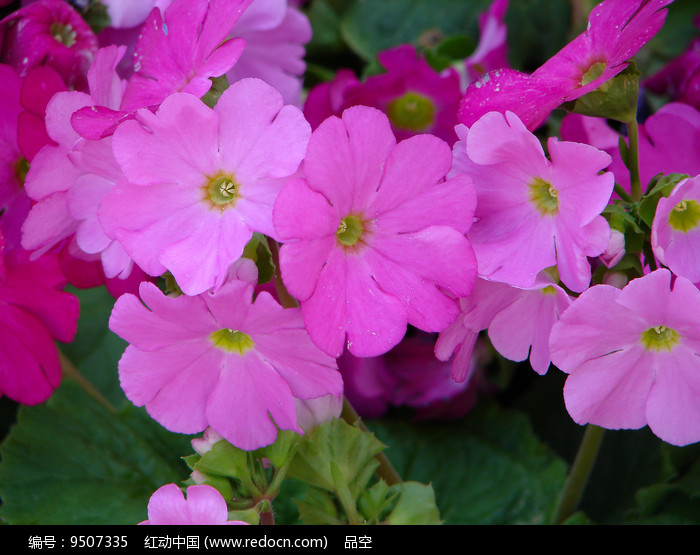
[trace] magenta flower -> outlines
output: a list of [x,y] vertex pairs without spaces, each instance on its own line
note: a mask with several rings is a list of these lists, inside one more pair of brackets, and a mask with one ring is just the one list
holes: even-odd
[[479,15],[480,40],[475,50],[465,61],[468,83],[473,81],[492,70],[509,67],[507,56],[507,28],[504,22],[505,15],[508,8],[509,0],[493,0],[488,10]]
[[31,202],[24,189],[24,183],[29,164],[22,154],[18,144],[18,117],[22,110],[20,103],[20,96],[21,80],[13,68],[7,65],[0,64],[0,79],[3,85],[0,90],[0,223],[5,240],[10,247],[19,245],[21,237],[21,226],[29,211]]
[[589,423],[609,429],[636,429],[648,425],[653,433],[666,442],[676,445],[684,445],[700,441],[700,328],[700,292],[691,282],[681,277],[673,278],[669,270],[661,269],[632,281],[622,290],[606,285],[597,285],[582,294],[564,313],[551,332],[550,345],[553,363],[569,375],[564,386],[564,400],[569,414],[579,424]]
[[551,137],[547,143],[551,162],[545,155],[539,141],[523,124],[515,114],[490,112],[468,129],[461,125],[457,130],[461,140],[455,144],[455,162],[451,175],[466,173],[474,180],[477,192],[477,205],[474,224],[467,234],[476,252],[480,276],[519,287],[530,288],[541,270],[557,265],[561,281],[573,291],[580,292],[590,286],[591,270],[587,257],[598,256],[606,250],[610,235],[608,223],[600,214],[609,201],[615,180],[611,173],[600,173],[610,162],[610,156],[588,145],[564,142]]
[[25,158],[31,162],[42,147],[48,144],[56,144],[49,136],[45,125],[46,108],[50,100],[56,93],[66,91],[67,87],[58,72],[49,66],[37,66],[30,69],[22,82],[20,93],[20,102],[24,110],[19,114],[17,123],[18,127],[18,144]]
[[275,203],[273,220],[281,242],[280,259],[282,277],[290,293],[299,300],[304,320],[314,342],[323,350],[337,358],[346,346],[355,356],[372,356],[386,352],[405,336],[407,322],[424,331],[440,331],[452,322],[459,312],[455,298],[471,293],[476,269],[472,248],[464,235],[471,224],[474,207],[473,187],[466,175],[444,181],[452,159],[446,143],[431,135],[418,135],[397,144],[387,117],[374,108],[359,106],[344,111],[342,118],[330,117],[311,136],[304,164],[305,179],[293,180],[283,189]]
[[187,487],[187,499],[183,493],[182,489],[175,484],[171,483],[160,487],[151,497],[148,504],[148,520],[138,523],[142,525],[244,525],[248,523],[241,521],[229,521],[226,501],[216,489],[207,485],[194,485]]
[[185,293],[194,295],[220,285],[226,280],[229,266],[237,260],[254,232],[276,237],[272,222],[272,205],[286,178],[296,172],[306,150],[310,129],[300,110],[292,106],[284,106],[280,93],[259,79],[244,79],[233,84],[223,94],[213,110],[191,94],[177,93],[167,98],[155,114],[145,109],[137,111],[134,119],[122,123],[115,132],[113,140],[114,155],[129,182],[121,181],[104,197],[97,215],[107,235],[119,242],[134,261],[150,275],[158,276],[169,270]]
[[12,13],[0,22],[0,43],[3,47],[0,59],[14,67],[21,76],[25,76],[29,69],[36,66],[45,65],[53,67],[68,85],[81,91],[86,86],[85,75],[98,47],[97,38],[89,26],[75,10],[64,0],[37,0]]
[[169,430],[180,433],[198,433],[210,426],[231,443],[244,450],[252,450],[273,443],[279,429],[303,433],[297,421],[296,398],[309,399],[342,393],[342,381],[334,360],[315,347],[307,335],[298,309],[283,309],[267,292],[261,292],[252,303],[254,283],[233,279],[216,292],[193,296],[167,297],[152,283],[143,283],[140,288],[141,299],[126,293],[116,301],[110,321],[110,328],[130,343],[119,363],[120,382],[127,396],[137,406],[145,406],[151,416]]
[[[70,343],[76,333],[79,310],[78,298],[62,290],[66,283],[56,255],[48,254],[31,261],[27,252],[17,248],[2,255],[0,262],[0,354],[0,393],[20,403],[31,405],[46,401],[61,382],[61,366],[55,341]],[[0,241],[4,242],[0,234]]]
[[376,56],[387,73],[369,76],[361,86],[348,89],[346,97],[346,106],[362,105],[374,107],[384,112],[389,117],[394,133],[399,141],[419,133],[430,133],[451,144],[455,141],[454,127],[457,123],[456,113],[461,95],[459,74],[453,68],[440,73],[436,72],[427,62],[422,54],[418,54],[413,45],[401,45],[392,49],[381,52]]
[[[700,110],[700,38],[696,38],[690,44],[684,53],[670,62],[655,74],[643,81],[643,86],[648,90],[658,95],[667,95],[672,101],[686,103]],[[695,19],[696,26],[700,25],[700,19]]]
[[661,198],[658,203],[652,226],[652,248],[657,259],[675,274],[688,279],[694,283],[700,283],[700,176],[684,180],[678,184],[668,198]]
[[201,97],[211,88],[210,77],[217,77],[226,73],[236,62],[244,47],[243,39],[227,39],[232,27],[252,0],[174,0],[163,13],[155,8],[144,23],[135,51],[134,72],[130,79],[123,99],[122,110],[129,111],[160,104],[166,97],[175,92],[185,92]]
[[423,55],[418,53],[413,45],[402,45],[379,53],[377,58],[387,72],[369,77],[363,82],[359,81],[351,70],[340,70],[332,81],[319,84],[310,91],[304,106],[305,113],[313,128],[317,127],[324,119],[332,115],[340,116],[347,107],[359,105],[375,107],[388,115],[395,136],[399,141],[419,133],[430,133],[452,144],[456,138],[453,127],[457,124],[456,113],[461,94],[459,74],[453,68],[439,74],[428,64]]
[[564,94],[563,101],[574,100],[595,89],[625,69],[628,65],[629,61],[645,44],[655,36],[664,24],[667,11],[666,6],[674,0],[605,0],[593,8],[589,16],[587,29],[546,62],[534,72],[532,76],[551,82],[560,83]]
[[509,69],[498,69],[488,73],[470,85],[460,103],[458,116],[461,123],[470,126],[482,116],[491,111],[511,111],[517,114],[530,130],[534,130],[545,121],[553,109],[565,102],[576,99],[595,89],[625,69],[631,59],[663,26],[667,11],[665,7],[673,0],[604,0],[593,9],[589,17],[587,29],[530,75]]
[[303,108],[305,117],[314,130],[326,119],[331,116],[336,116],[340,117],[346,108],[346,97],[351,89],[361,85],[360,81],[351,69],[339,69],[332,80],[320,83],[312,88],[308,93]]

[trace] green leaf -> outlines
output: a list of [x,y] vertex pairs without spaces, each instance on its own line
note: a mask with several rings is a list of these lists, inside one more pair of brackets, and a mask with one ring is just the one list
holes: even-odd
[[398,492],[399,497],[395,507],[387,519],[387,524],[398,525],[437,525],[442,523],[435,501],[435,495],[431,486],[410,481],[398,484],[391,489]]
[[644,196],[640,202],[637,211],[640,218],[651,228],[659,200],[663,197],[668,197],[671,193],[676,185],[683,179],[688,178],[687,174],[672,173],[667,175],[657,175],[651,181],[648,187],[648,191]]
[[477,15],[487,8],[490,2],[486,0],[477,0],[470,2],[459,0],[366,0],[353,3],[342,18],[341,28],[342,36],[353,51],[366,61],[372,60],[381,51],[403,44],[410,43],[425,47],[433,47],[440,43],[444,38],[466,34],[474,40],[478,37]]
[[339,419],[335,419],[318,427],[310,434],[303,437],[299,444],[297,452],[290,466],[288,476],[295,478],[315,487],[336,492],[335,477],[331,462],[336,464],[335,474],[341,474],[347,484],[353,499],[357,499],[371,477],[378,464],[374,457],[386,447],[372,434],[354,427]]
[[469,414],[464,421],[448,424],[440,422],[413,425],[402,421],[368,421],[368,425],[389,447],[385,452],[403,479],[431,484],[435,494],[439,511],[446,524],[524,524],[549,523],[566,477],[567,465],[535,437],[525,417],[521,414],[502,410],[491,404],[482,404]]
[[188,443],[186,436],[176,436],[164,430],[142,410],[129,407],[114,413],[87,394],[73,380],[66,380],[46,404],[21,408],[16,425],[0,449],[2,460],[0,467],[0,494],[3,504],[0,516],[10,524],[135,524],[145,519],[148,500],[155,490],[165,484],[182,480],[187,476],[185,465],[173,456]]
[[570,112],[588,116],[613,119],[622,122],[631,122],[636,118],[639,89],[639,81],[641,74],[632,61],[626,69],[611,79],[601,84],[598,88],[571,102],[565,103],[564,107]]

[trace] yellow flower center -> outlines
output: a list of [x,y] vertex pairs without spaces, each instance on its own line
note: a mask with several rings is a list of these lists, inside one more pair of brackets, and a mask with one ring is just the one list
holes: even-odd
[[555,215],[558,211],[558,192],[551,183],[539,177],[535,177],[529,185],[529,199],[535,206],[542,215]]
[[642,333],[641,337],[641,341],[646,350],[652,350],[659,351],[666,350],[670,352],[679,343],[680,337],[676,331],[663,325],[659,325],[651,328]]
[[668,224],[675,230],[686,233],[691,230],[696,228],[700,222],[700,204],[694,200],[683,200],[674,206],[669,215],[668,220]]
[[210,339],[217,348],[242,355],[254,347],[254,343],[248,335],[242,332],[225,328],[214,332],[210,335]]

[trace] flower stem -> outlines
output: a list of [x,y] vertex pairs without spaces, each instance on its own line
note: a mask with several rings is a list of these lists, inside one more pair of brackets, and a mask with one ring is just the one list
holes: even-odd
[[586,428],[578,451],[564,486],[553,521],[554,524],[560,524],[566,521],[575,512],[598,453],[605,429],[588,424]]
[[286,308],[294,308],[299,306],[298,302],[287,290],[281,278],[279,259],[279,246],[276,241],[268,237],[267,240],[270,251],[275,268],[273,275],[273,281],[278,298],[281,305]]
[[59,348],[59,355],[62,371],[62,375],[67,378],[70,378],[77,382],[83,390],[95,399],[108,410],[113,413],[117,413],[117,409],[82,375],[73,364]]
[[639,133],[637,119],[633,119],[626,123],[628,132],[629,142],[628,163],[630,175],[631,191],[631,196],[634,202],[641,200],[642,196],[642,191],[639,170]]

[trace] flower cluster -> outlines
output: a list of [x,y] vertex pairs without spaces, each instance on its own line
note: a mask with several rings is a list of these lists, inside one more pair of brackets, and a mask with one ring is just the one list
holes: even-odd
[[[700,119],[697,100],[697,43],[679,60],[645,83],[660,95],[672,87],[672,98],[642,122],[637,119],[639,79],[631,59],[663,26],[670,0],[603,0],[592,9],[586,30],[530,74],[509,67],[506,49],[508,0],[495,0],[479,19],[480,41],[473,52],[449,67],[435,68],[425,50],[407,43],[378,53],[376,73],[360,77],[346,67],[302,95],[305,46],[311,38],[310,22],[297,4],[283,0],[153,0],[146,2],[103,2],[112,25],[98,33],[64,0],[34,0],[0,21],[0,223],[3,245],[0,273],[2,345],[0,392],[28,405],[45,400],[60,382],[60,364],[54,341],[70,341],[75,333],[78,301],[62,288],[106,285],[116,298],[109,328],[129,343],[119,363],[119,380],[127,397],[170,431],[189,434],[207,431],[248,452],[270,446],[285,430],[303,434],[310,423],[337,416],[343,395],[376,416],[391,406],[410,405],[423,417],[464,415],[480,389],[488,344],[506,360],[525,361],[541,376],[553,365],[568,375],[562,396],[573,420],[615,429],[649,427],[660,439],[679,446],[700,441]],[[147,524],[227,523],[225,506],[207,486],[191,486],[186,500],[173,483],[153,494]],[[569,112],[556,127],[547,125],[555,108]]]

